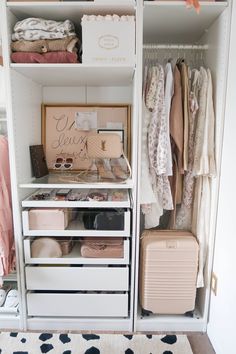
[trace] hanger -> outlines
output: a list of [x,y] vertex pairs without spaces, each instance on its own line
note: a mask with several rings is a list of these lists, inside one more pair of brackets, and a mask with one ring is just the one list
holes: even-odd
[[206,65],[205,64],[203,51],[201,51],[200,58],[200,66],[204,67],[205,69]]

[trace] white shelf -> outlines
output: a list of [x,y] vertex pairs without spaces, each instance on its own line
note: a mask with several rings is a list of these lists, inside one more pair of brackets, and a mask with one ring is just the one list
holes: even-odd
[[28,317],[27,322],[28,330],[37,330],[37,331],[41,329],[55,331],[55,330],[66,331],[70,330],[79,331],[91,331],[92,328],[93,331],[107,331],[109,328],[109,331],[132,332],[132,327],[130,323],[130,318],[117,318],[119,317],[111,318],[93,318],[85,317],[81,318],[65,317],[59,317],[55,322],[55,318],[51,318],[49,317],[45,318],[34,316],[36,317]]
[[205,32],[223,11],[227,6],[227,2],[202,2],[201,7],[200,14],[197,14],[194,8],[188,10],[184,1],[157,1],[153,2],[145,1],[144,4],[144,43],[188,43],[192,44],[197,42]]
[[32,189],[39,188],[59,188],[82,189],[88,189],[92,188],[97,189],[129,189],[133,188],[134,185],[132,180],[130,179],[123,183],[113,183],[109,182],[93,183],[74,183],[70,182],[70,178],[68,175],[68,181],[62,179],[60,174],[50,174],[48,175],[40,178],[34,179],[32,179],[32,181],[28,183],[23,183],[19,184],[20,188],[28,188]]
[[[126,191],[126,200],[122,201],[113,201],[109,200],[105,201],[72,201],[64,200],[66,201],[52,200],[33,200],[32,197],[39,192],[40,192],[40,190],[35,193],[34,193],[26,199],[22,201],[22,206],[25,207],[35,207],[58,208],[130,208],[131,204],[130,202],[130,198],[127,190]],[[86,190],[87,194],[88,194],[94,190]],[[52,195],[55,195],[55,191],[54,194]],[[108,197],[109,199],[109,194]]]
[[75,264],[79,265],[83,264],[90,265],[95,265],[114,264],[118,265],[125,264],[129,264],[129,240],[124,240],[124,258],[85,258],[81,256],[80,245],[79,243],[75,244],[71,252],[67,255],[63,256],[60,258],[32,258],[31,256],[30,243],[30,239],[24,240],[25,260],[26,264],[48,264],[52,265],[61,264]]
[[134,72],[134,66],[102,65],[70,64],[29,64],[16,64],[12,63],[11,68],[32,80],[44,86],[100,86],[102,81],[102,86],[128,86],[132,83]]
[[8,318],[12,319],[11,318],[19,315],[19,312],[18,307],[6,308],[3,306],[4,307],[0,307],[0,321],[3,320],[4,317]]
[[68,19],[72,20],[75,24],[79,23],[83,14],[113,14],[115,13],[119,15],[126,14],[134,14],[135,10],[135,0],[124,0],[121,2],[117,0],[117,4],[108,4],[108,2],[103,1],[97,2],[89,2],[85,1],[77,2],[73,1],[67,2],[30,2],[8,2],[7,6],[16,17],[20,20],[24,19],[27,17],[41,17],[54,20],[63,20]]
[[205,322],[203,318],[197,309],[194,312],[194,317],[188,317],[184,315],[159,315],[151,314],[148,316],[141,316],[140,309],[139,307],[136,326],[136,331],[151,331],[149,332],[158,331],[167,331],[171,332],[178,331],[205,331]]

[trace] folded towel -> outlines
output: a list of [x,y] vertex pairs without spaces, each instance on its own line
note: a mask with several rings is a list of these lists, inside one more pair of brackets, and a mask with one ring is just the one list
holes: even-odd
[[50,52],[42,54],[37,53],[25,52],[16,52],[11,54],[11,58],[12,62],[19,63],[76,63],[78,62],[76,53],[72,53],[65,51],[61,51],[59,52]]
[[75,51],[75,47],[76,43],[80,40],[75,36],[70,36],[65,38],[61,39],[42,40],[30,41],[23,40],[12,42],[11,47],[12,51],[15,52],[29,52],[42,53],[60,51],[66,51],[71,52]]

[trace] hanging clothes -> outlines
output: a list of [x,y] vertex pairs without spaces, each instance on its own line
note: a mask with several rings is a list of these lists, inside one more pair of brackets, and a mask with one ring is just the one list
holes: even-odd
[[182,174],[184,173],[183,162],[184,140],[184,125],[183,110],[182,101],[183,103],[182,94],[182,90],[181,75],[178,67],[175,65],[174,72],[174,93],[172,99],[170,114],[170,132],[172,148],[173,166],[173,175],[170,179],[171,190],[173,199],[173,210],[171,214],[169,225],[170,228],[174,228],[176,215],[176,205],[181,203],[182,199]]
[[9,274],[13,270],[14,266],[14,249],[13,230],[12,217],[11,198],[10,175],[9,161],[8,146],[8,142],[6,137],[0,135],[0,159],[1,163],[0,174],[0,285],[2,285],[2,276]]
[[177,64],[179,68],[181,76],[182,94],[183,117],[183,121],[184,127],[183,126],[184,131],[184,137],[183,156],[183,168],[186,172],[188,168],[188,148],[189,128],[189,116],[190,112],[189,107],[189,74],[189,70],[184,60],[181,59]]
[[[148,69],[146,66],[144,70],[143,100],[142,123],[142,161],[141,171],[140,202],[142,207],[142,211],[145,216],[145,228],[147,229],[155,227],[159,225],[159,219],[163,212],[162,208],[158,201],[157,197],[154,192],[153,183],[150,172],[150,168],[148,152],[148,131],[151,118],[151,113],[147,106],[145,102],[145,95],[147,91],[148,79]],[[149,85],[148,103],[149,107],[154,107],[155,93],[155,84]],[[157,79],[157,71],[154,69],[153,74],[156,78],[155,81],[152,77],[153,84]]]
[[196,236],[199,242],[200,249],[199,254],[199,268],[197,282],[197,287],[204,287],[204,268],[206,260],[209,236],[209,232],[211,201],[211,179],[216,175],[216,169],[214,151],[214,144],[215,118],[213,104],[212,79],[210,70],[200,67],[200,75],[201,87],[199,97],[199,111],[196,129],[193,172],[196,174],[196,182],[193,209],[192,231]]
[[170,136],[169,131],[170,133],[170,117],[171,103],[174,92],[174,78],[173,73],[172,66],[170,62],[168,62],[165,67],[165,102],[166,106],[167,132],[167,165],[166,167],[168,176],[172,176],[173,174],[172,158],[172,154]]
[[198,70],[192,70],[192,77],[191,90],[189,100],[190,113],[189,118],[189,135],[188,158],[188,170],[189,171],[185,172],[183,183],[183,197],[181,207],[177,208],[175,228],[180,229],[190,230],[192,221],[192,209],[193,199],[195,180],[193,173],[194,149],[195,130],[196,122],[196,117],[199,107],[198,103],[199,87],[199,76],[200,74]]
[[[170,171],[168,163],[168,143],[169,135],[166,111],[165,92],[165,78],[163,66],[159,65],[149,69],[148,81],[147,85],[144,85],[144,97],[146,94],[146,102],[143,97],[143,116],[142,159],[142,168],[141,189],[145,195],[146,191],[146,180],[151,181],[152,193],[152,199],[149,187],[147,188],[148,192],[147,196],[141,199],[141,203],[150,198],[151,203],[142,203],[142,210],[145,215],[145,228],[155,227],[159,225],[159,221],[164,209],[172,209],[173,205],[171,192],[168,176]],[[147,179],[147,173],[150,178]],[[148,132],[146,135],[146,128]]]
[[166,109],[164,91],[165,78],[164,74],[164,70],[162,66],[158,65],[159,74],[158,77],[155,106],[152,112],[148,135],[148,148],[150,164],[151,168],[152,168],[151,173],[153,180],[156,178],[156,186],[155,186],[159,201],[163,209],[169,210],[173,209],[173,204],[171,191],[169,182],[168,177],[167,165],[168,153],[168,145],[169,133],[167,129]]

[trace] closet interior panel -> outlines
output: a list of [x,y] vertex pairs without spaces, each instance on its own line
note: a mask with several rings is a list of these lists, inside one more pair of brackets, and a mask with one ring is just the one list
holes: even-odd
[[[15,143],[15,148],[16,164],[18,184],[26,183],[31,181],[33,177],[30,156],[29,145],[37,145],[41,143],[41,113],[42,91],[42,86],[12,69],[11,70],[11,83],[12,91],[13,113],[13,120]],[[24,197],[22,189],[21,191],[21,197]]]
[[204,61],[206,66],[207,66],[211,69],[213,82],[214,92],[215,130],[215,155],[217,172],[216,177],[212,179],[212,187],[211,203],[213,207],[211,212],[210,227],[209,244],[207,264],[204,276],[206,280],[206,286],[198,290],[197,305],[202,316],[207,320],[210,297],[211,273],[214,251],[214,242],[216,222],[217,215],[218,195],[220,183],[221,156],[223,140],[225,103],[227,81],[228,55],[230,23],[230,6],[216,19],[203,36],[200,41],[208,46],[208,50],[205,51]]

